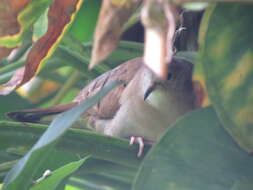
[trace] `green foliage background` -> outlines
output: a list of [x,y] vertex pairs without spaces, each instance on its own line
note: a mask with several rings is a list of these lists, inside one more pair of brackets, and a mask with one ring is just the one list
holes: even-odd
[[[90,59],[91,43],[96,21],[100,7],[102,1],[85,0],[69,30],[61,41],[57,48],[38,75],[41,80],[35,85],[36,90],[30,91],[26,97],[22,97],[19,93],[14,92],[7,96],[0,96],[0,179],[3,184],[2,190],[25,189],[35,190],[44,189],[64,189],[68,190],[87,189],[120,189],[195,190],[253,190],[253,158],[250,154],[253,148],[253,97],[252,83],[253,76],[252,35],[253,31],[252,22],[252,3],[210,3],[204,13],[199,32],[199,52],[184,52],[178,55],[191,59],[194,57],[196,69],[203,69],[203,75],[206,83],[211,105],[194,111],[179,119],[163,136],[153,147],[147,145],[144,152],[145,157],[139,158],[135,157],[139,146],[128,147],[128,140],[99,135],[83,129],[69,129],[83,111],[87,109],[117,84],[112,84],[90,100],[71,110],[60,115],[49,125],[23,123],[8,121],[4,114],[5,112],[34,107],[38,107],[67,102],[71,100],[81,88],[93,78],[125,61],[142,55],[143,49],[143,43],[121,41],[118,47],[108,59],[91,71],[87,69]],[[24,64],[22,58],[32,44],[31,37],[23,39],[23,45],[16,57],[11,60],[3,59],[0,63],[0,83],[6,82],[17,69]],[[43,11],[37,13],[34,18],[37,22],[34,28],[33,38],[37,38],[42,35],[47,24],[46,17],[41,15],[51,1],[45,1]],[[50,93],[43,89],[43,84],[48,84],[45,79],[53,81],[57,84]],[[40,182],[36,183],[46,170],[52,170],[51,174]],[[26,30],[31,23],[25,25]]]

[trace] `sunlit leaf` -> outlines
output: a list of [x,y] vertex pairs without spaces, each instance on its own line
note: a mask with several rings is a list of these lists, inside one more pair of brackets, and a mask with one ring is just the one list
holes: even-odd
[[96,22],[98,15],[101,3],[101,0],[85,0],[85,3],[83,3],[80,9],[77,14],[76,18],[73,23],[70,29],[69,30],[69,34],[70,34],[81,42],[87,42],[92,41],[93,37],[94,29],[95,31]]
[[210,7],[205,14],[200,31],[200,42],[201,52],[200,61],[203,65],[209,97],[214,106],[226,129],[235,139],[239,145],[249,152],[253,152],[253,79],[253,34],[253,27],[252,23],[253,11],[252,13],[253,5],[251,4],[226,4],[219,3]]
[[230,190],[234,184],[246,178],[252,178],[253,174],[253,157],[240,148],[222,126],[217,115],[212,107],[208,107],[197,110],[190,113],[176,122],[172,128],[170,128],[157,144],[152,147],[142,163],[138,174],[135,180],[134,190],[165,190],[224,190]]
[[32,38],[34,42],[35,42],[39,39],[47,32],[48,26],[48,9],[46,9],[34,24],[33,29],[33,36]]
[[208,3],[206,2],[191,2],[183,4],[183,7],[186,9],[193,11],[200,11],[205,9],[206,7],[207,9]]
[[[15,82],[12,78],[10,81],[3,85],[2,89],[0,90],[0,94],[6,94],[10,93],[14,89],[15,89],[30,80],[38,71],[43,64],[55,50],[58,44],[63,37],[69,27],[81,5],[84,0],[54,0],[49,9],[48,14],[48,29],[45,35],[42,37],[35,43],[27,56],[25,69],[23,73],[19,72],[18,74],[14,74]],[[31,2],[36,2],[35,0]]]
[[197,52],[191,51],[180,51],[176,53],[176,55],[181,57],[194,64],[194,66],[197,61],[197,54],[198,56]]
[[4,0],[6,1],[1,1],[0,6],[0,40],[0,44],[1,46],[10,47],[15,47],[22,44],[22,39],[26,34],[32,25],[50,4],[52,0],[38,0],[34,1],[30,0],[10,0],[8,1]]

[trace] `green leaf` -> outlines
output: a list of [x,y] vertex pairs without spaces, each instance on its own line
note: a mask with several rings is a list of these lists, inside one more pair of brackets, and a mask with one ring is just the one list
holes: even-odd
[[[72,66],[85,73],[87,73],[87,68],[90,61],[90,60],[92,45],[91,43],[84,43],[82,44],[76,40],[75,40],[71,38],[64,38],[65,42],[61,44],[56,52],[55,57],[54,54],[52,58],[56,57],[57,55],[57,59],[61,59],[61,61],[66,63],[70,65],[71,64]],[[141,43],[126,41],[120,41],[118,47],[106,60],[101,63],[105,63],[97,66],[93,69],[98,72],[103,72],[124,62],[130,59],[142,56],[143,52],[143,44]]]
[[190,113],[176,122],[172,128],[170,128],[157,144],[152,147],[142,163],[135,181],[133,188],[135,190],[155,190],[204,190],[230,190],[235,183],[247,177],[253,177],[253,157],[248,154],[239,147],[223,128],[213,108],[211,107],[201,109],[197,110]]
[[119,84],[119,82],[115,82],[110,84],[106,87],[101,90],[93,97],[81,104],[57,116],[50,125],[46,132],[42,136],[28,153],[13,167],[6,177],[4,181],[4,185],[3,190],[10,189],[17,189],[22,190],[27,188],[31,184],[33,176],[38,168],[44,163],[49,156],[50,158],[50,153],[57,142],[64,133],[80,116],[85,111],[100,100],[104,96],[113,88]]
[[253,72],[253,27],[252,23],[253,11],[252,13],[253,4],[233,4],[219,3],[209,7],[203,19],[200,31],[200,46],[201,50],[200,61],[203,65],[209,98],[213,104],[226,129],[233,137],[242,148],[249,152],[253,152],[253,88],[252,84]]
[[[62,151],[82,155],[91,155],[96,158],[109,161],[133,168],[137,168],[139,166],[141,159],[137,158],[136,154],[137,154],[139,148],[137,144],[130,146],[128,141],[124,139],[120,139],[108,136],[93,133],[85,130],[75,129],[69,129],[65,135],[61,139],[57,146],[58,149]],[[0,121],[0,149],[3,150],[14,147],[30,147],[33,143],[37,141],[41,134],[47,129],[47,125],[24,123],[14,122]],[[144,154],[147,152],[150,147],[149,145],[145,145]],[[15,136],[15,141],[12,140]]]
[[248,179],[244,179],[238,182],[233,186],[232,190],[252,190],[253,184],[253,178],[246,178]]
[[95,174],[111,180],[116,181],[130,185],[131,185],[132,182],[137,171],[137,168],[128,167],[114,162],[102,160],[103,158],[100,159],[89,159],[85,165],[76,173],[75,177],[84,178],[84,180],[87,175]]
[[72,173],[76,171],[84,162],[84,161],[88,159],[88,157],[85,158],[75,162],[70,163],[52,172],[50,176],[46,178],[30,189],[31,190],[54,190],[60,182]]
[[196,63],[197,59],[197,52],[191,51],[180,51],[176,53],[176,57],[177,56],[181,57],[194,64]]
[[68,65],[73,67],[82,73],[85,78],[90,80],[101,74],[106,71],[130,59],[142,56],[143,50],[143,44],[141,43],[132,42],[124,41],[120,41],[118,48],[113,52],[111,56],[100,64],[90,71],[88,69],[88,65],[90,61],[90,55],[92,47],[92,43],[86,43],[82,44],[77,40],[70,38],[64,37],[64,43],[59,45],[57,50],[47,62],[38,75],[44,75],[54,69],[64,66]]
[[[6,25],[5,30],[9,31],[5,36],[1,36],[0,39],[0,44],[1,46],[10,47],[15,47],[19,45],[21,45],[22,41],[25,36],[29,31],[29,30],[32,25],[40,16],[50,4],[53,0],[39,0],[35,1],[24,1],[20,3],[13,3],[6,1],[6,3],[2,1],[0,4],[0,7],[3,6],[5,10],[3,15],[7,14],[11,14],[11,17],[8,18],[12,21],[6,20],[6,18],[4,17],[0,18],[1,22],[8,22],[12,24],[4,24]],[[17,20],[11,20],[12,16],[18,14],[16,18],[15,19]],[[15,33],[11,32],[14,29],[18,28]],[[19,12],[15,12],[15,10],[20,10]],[[12,9],[9,8],[11,7]]]
[[208,5],[208,3],[206,2],[190,2],[188,3],[184,3],[183,6],[184,8],[189,10],[192,11],[200,11],[205,9]]
[[48,28],[48,8],[47,8],[38,19],[34,24],[33,33],[33,41],[36,41],[43,36],[46,32]]
[[87,42],[92,40],[92,39],[96,24],[96,22],[98,15],[101,3],[101,1],[97,0],[85,0],[85,3],[83,3],[79,11],[78,12],[76,17],[69,31],[70,34],[81,42]]
[[[85,176],[85,180],[87,183],[87,180],[90,184],[94,184],[99,187],[103,186],[108,187],[104,189],[106,190],[107,189],[112,190],[116,189],[121,190],[128,190],[132,187],[130,186],[132,185],[123,183],[122,182],[110,179],[107,178],[102,176],[96,175],[87,175],[89,176]],[[88,187],[86,183],[82,180],[75,180],[71,179],[70,184],[76,184],[76,182],[79,182],[80,186],[83,189],[91,189],[91,187]]]
[[[5,114],[6,112],[16,110],[23,109],[27,108],[31,106],[30,102],[29,102],[25,99],[20,96],[15,92],[13,92],[7,96],[2,96],[0,99],[0,119],[6,119]],[[9,103],[7,102],[11,102],[14,101],[15,99],[15,104]]]

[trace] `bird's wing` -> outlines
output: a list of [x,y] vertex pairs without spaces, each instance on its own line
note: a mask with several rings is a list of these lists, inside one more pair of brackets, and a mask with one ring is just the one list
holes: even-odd
[[58,105],[44,108],[39,108],[22,110],[13,112],[10,112],[6,114],[9,117],[14,120],[26,122],[38,122],[44,117],[60,113],[65,111],[83,102],[88,98],[93,96],[102,88],[106,85],[114,81],[123,81],[126,85],[121,85],[115,88],[106,96],[99,102],[94,106],[85,114],[82,116],[86,117],[91,115],[100,118],[112,118],[119,108],[120,104],[119,105],[119,100],[122,93],[126,86],[132,79],[137,71],[141,66],[142,58],[135,58],[124,63],[120,65],[114,69],[106,72],[92,81],[92,82],[87,85],[71,103]]
[[94,95],[102,88],[108,84],[114,81],[121,81],[125,84],[119,86],[115,88],[99,102],[89,110],[87,114],[85,114],[85,116],[90,115],[105,119],[108,118],[112,118],[115,114],[119,108],[120,104],[119,101],[122,93],[127,85],[133,78],[136,73],[140,68],[142,65],[142,58],[136,58],[128,61],[120,65],[114,69],[109,71],[108,71],[95,79],[84,88],[74,100],[73,102],[77,102],[80,103],[84,101],[88,98]]

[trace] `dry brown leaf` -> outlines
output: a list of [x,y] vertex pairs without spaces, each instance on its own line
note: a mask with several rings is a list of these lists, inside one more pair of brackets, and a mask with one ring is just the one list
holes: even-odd
[[31,0],[2,0],[0,3],[0,37],[10,36],[13,35],[17,34],[20,30],[20,26],[18,22],[17,17],[20,11],[22,11],[24,8]]
[[141,0],[104,0],[100,12],[98,22],[96,28],[94,39],[94,46],[93,46],[91,62],[89,67],[91,68],[111,54],[111,53],[116,47],[123,29],[124,25],[130,17],[133,12],[140,4]]
[[72,18],[73,14],[80,7],[82,0],[54,0],[50,7],[48,14],[48,29],[45,35],[38,40],[34,45],[27,56],[25,68],[17,71],[14,75],[11,80],[4,84],[0,90],[0,94],[5,95],[9,93],[13,90],[19,87],[23,84],[30,80],[38,71],[41,64],[52,54],[61,38],[63,37],[64,32],[69,24]]
[[0,60],[5,57],[6,57],[11,53],[14,48],[12,48],[0,47]]

